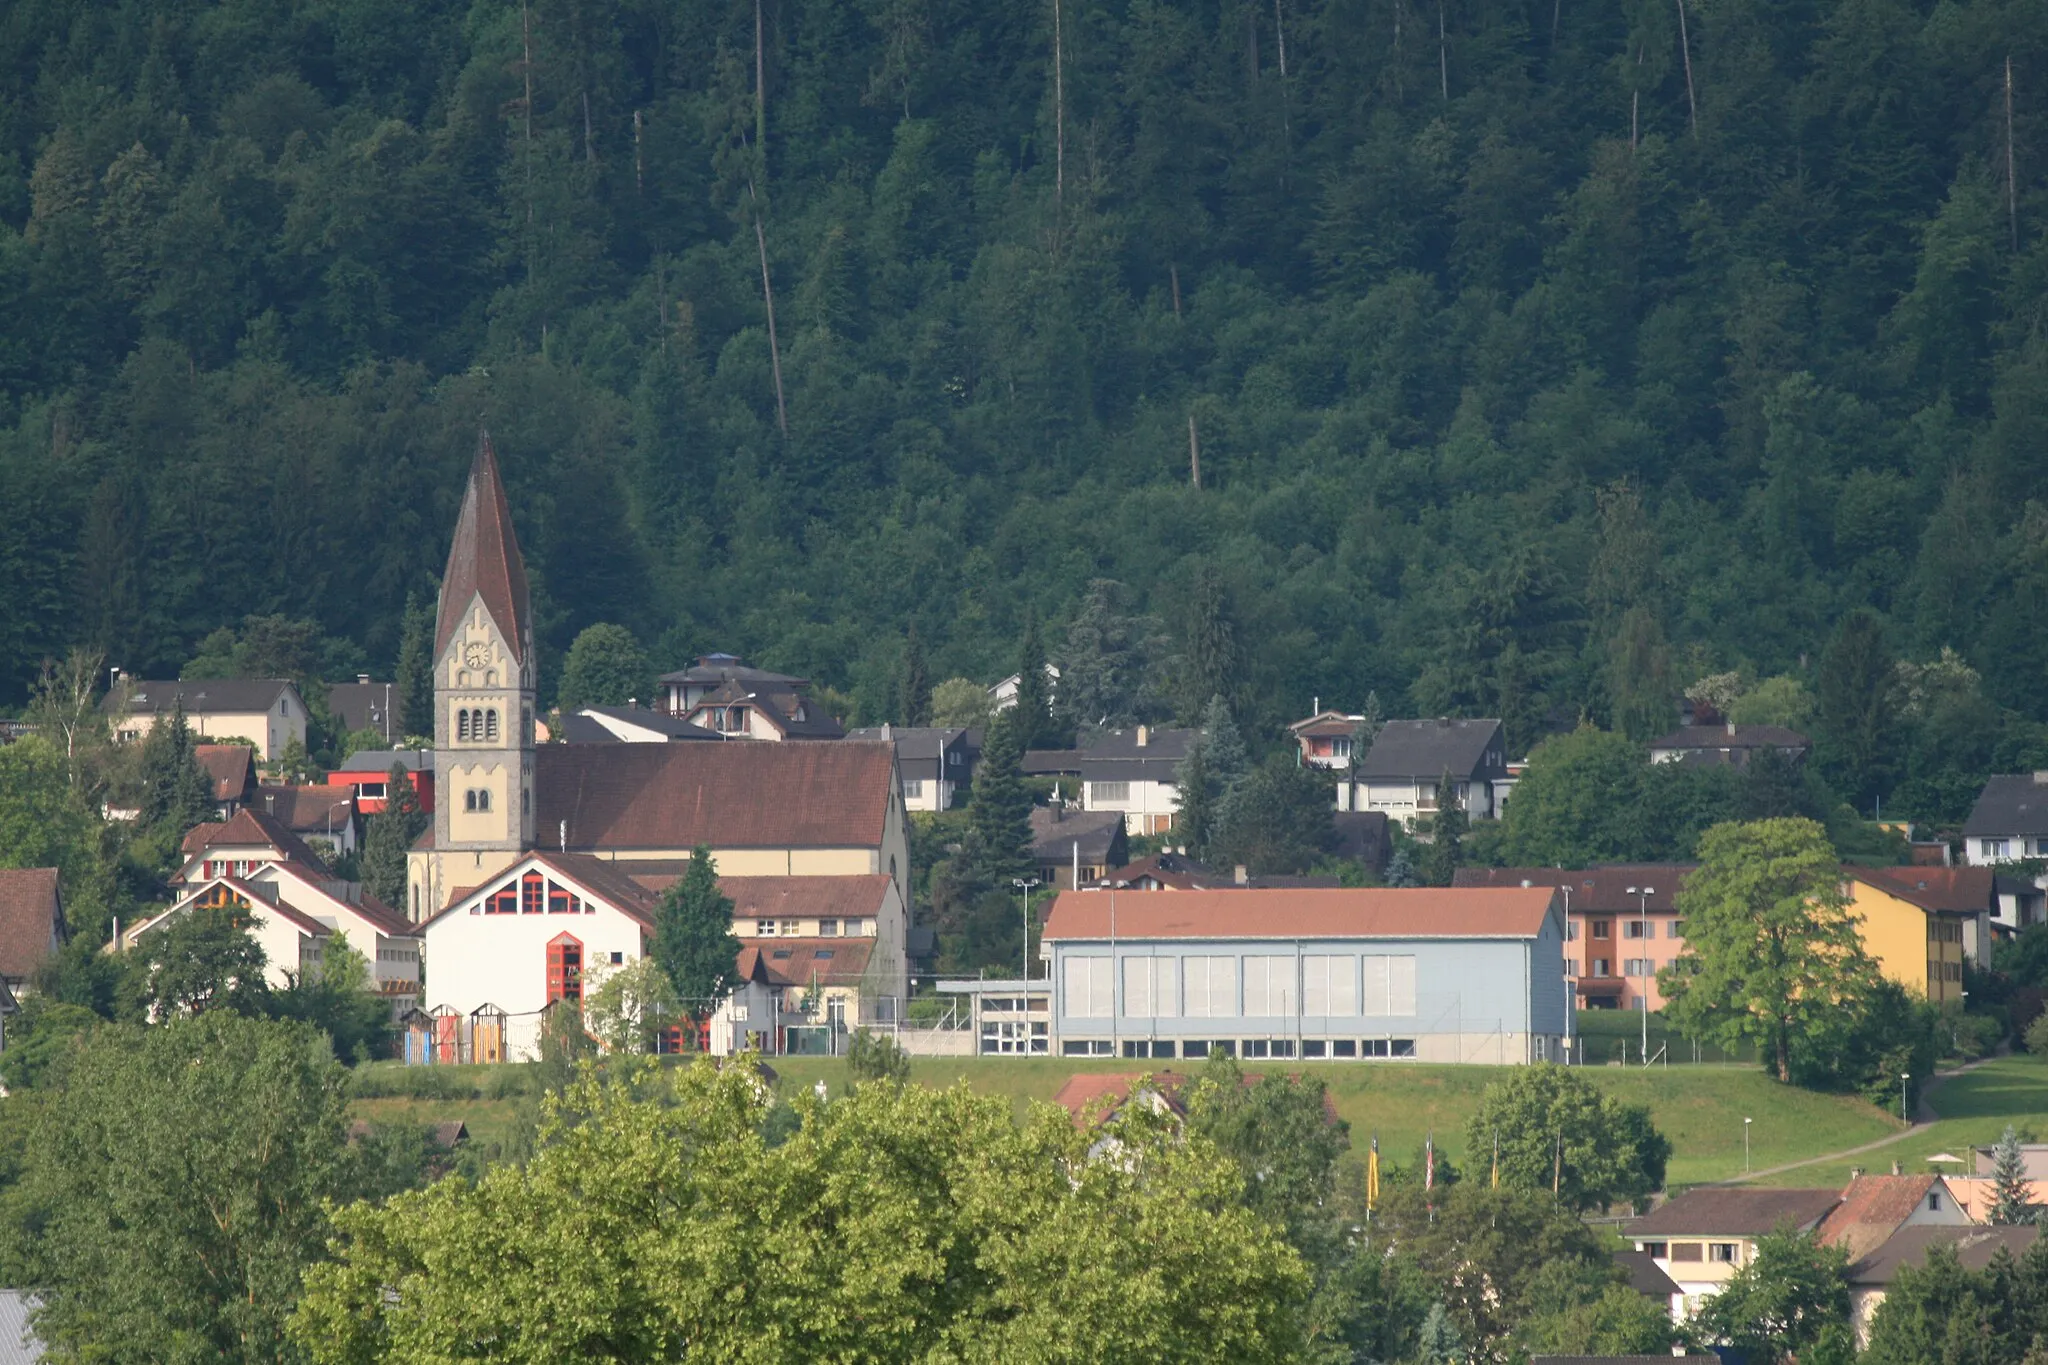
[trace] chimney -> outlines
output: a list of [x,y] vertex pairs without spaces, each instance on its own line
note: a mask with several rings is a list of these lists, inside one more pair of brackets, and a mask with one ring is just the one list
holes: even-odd
[[885,741],[890,741],[893,737],[892,725],[888,722],[884,722],[881,728],[881,733],[880,738]]
[[1234,883],[1241,887],[1249,885],[1248,869],[1246,865],[1235,865],[1233,876]]
[[2035,770],[2032,775],[2033,781],[2035,785],[2048,785],[2048,770]]
[[1736,723],[1729,719],[1725,724],[1725,731],[1727,736],[1732,737],[1736,734]]
[[1314,696],[1312,700],[1311,716],[1319,715],[1321,712],[1319,696]]
[[266,814],[274,815],[275,799],[275,793],[265,793]]
[[638,708],[639,703],[637,697],[629,697],[627,705],[629,709],[633,709]]
[[368,685],[371,680],[369,673],[357,673],[357,685]]
[[1136,730],[1136,746],[1140,748],[1148,747],[1150,734],[1148,725],[1139,725]]
[[1891,1163],[1891,1175],[1898,1176],[1902,1174],[1902,1168],[1900,1160],[1894,1159]]

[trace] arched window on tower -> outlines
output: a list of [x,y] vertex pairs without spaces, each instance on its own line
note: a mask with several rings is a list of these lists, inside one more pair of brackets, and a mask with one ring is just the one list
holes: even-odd
[[470,737],[470,712],[466,709],[458,709],[456,713],[457,742],[467,742]]
[[494,741],[498,738],[498,713],[495,707],[484,711],[484,738]]

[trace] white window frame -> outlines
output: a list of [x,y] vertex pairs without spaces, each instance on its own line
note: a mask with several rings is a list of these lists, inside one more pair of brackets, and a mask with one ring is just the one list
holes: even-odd
[[1291,956],[1249,954],[1242,959],[1244,1017],[1279,1018],[1295,1018],[1298,999],[1296,985],[1296,957]]
[[1128,1017],[1144,1018],[1175,1017],[1179,1016],[1179,960],[1171,956],[1132,957],[1122,959],[1123,993],[1123,1013]]
[[1112,962],[1109,957],[1072,955],[1064,958],[1062,988],[1062,1014],[1068,1018],[1113,1018],[1114,1000]]
[[1231,955],[1188,955],[1181,958],[1184,1018],[1238,1018],[1237,981],[1237,958]]
[[1354,955],[1311,955],[1302,958],[1302,987],[1303,1014],[1308,1017],[1352,1018],[1361,1015],[1359,999],[1358,958]]

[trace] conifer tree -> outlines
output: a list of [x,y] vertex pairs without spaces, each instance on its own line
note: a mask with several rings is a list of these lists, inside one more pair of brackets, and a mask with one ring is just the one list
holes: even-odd
[[1029,749],[1047,746],[1052,740],[1052,708],[1046,673],[1046,656],[1036,613],[1027,611],[1018,653],[1018,687],[1014,711],[1019,753]]
[[425,830],[430,819],[420,806],[410,775],[403,765],[394,764],[387,775],[387,795],[384,809],[372,815],[366,823],[364,846],[360,867],[363,884],[368,893],[392,908],[405,909],[408,889],[408,853],[412,845]]
[[154,726],[144,744],[141,760],[141,793],[138,827],[153,834],[180,835],[210,816],[213,809],[211,781],[196,759],[194,738],[180,701],[175,703],[170,717]]
[[1449,886],[1462,860],[1462,841],[1469,824],[1467,813],[1457,796],[1455,783],[1447,770],[1441,777],[1436,788],[1437,809],[1433,826],[1433,838],[1424,855],[1421,871],[1423,883],[1432,886]]
[[414,593],[408,595],[404,614],[401,645],[396,667],[396,681],[399,693],[401,727],[407,737],[431,737],[434,733],[434,661],[432,657],[434,618],[433,609]]
[[1215,833],[1217,814],[1217,803],[1207,757],[1208,739],[1198,735],[1174,773],[1179,800],[1173,826],[1177,840],[1196,858],[1202,858]]
[[1995,1225],[2029,1224],[2038,1221],[2040,1210],[2030,1202],[2024,1154],[2015,1128],[2008,1124],[1993,1151],[1993,1170],[1994,1197],[1988,1220]]
[[926,726],[931,723],[932,699],[932,685],[921,639],[914,624],[907,632],[895,710],[900,724],[910,727]]
[[975,890],[1006,889],[1010,878],[1027,874],[1031,867],[1029,814],[1033,802],[1023,782],[1020,766],[1023,749],[1018,732],[1023,728],[1021,707],[1004,712],[990,728],[973,784],[968,809],[969,830],[959,860],[959,881]]
[[664,893],[656,909],[653,955],[668,976],[685,1011],[700,1015],[720,1001],[737,982],[737,958],[742,948],[732,929],[733,902],[722,893],[709,847],[696,846],[684,875]]

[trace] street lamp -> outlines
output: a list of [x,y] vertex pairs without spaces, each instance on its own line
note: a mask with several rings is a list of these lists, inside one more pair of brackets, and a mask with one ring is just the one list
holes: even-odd
[[[1648,1061],[1647,1046],[1647,1031],[1648,957],[1642,957],[1638,960],[1639,997],[1642,1022],[1641,1029],[1641,1054],[1645,1067]],[[1655,893],[1655,888],[1647,885],[1641,888],[1627,887],[1627,894],[1637,895],[1639,899],[1639,916],[1636,922],[1638,934],[1638,953],[1649,951],[1644,945],[1649,941],[1646,904],[1648,895]]]
[[1900,1078],[1902,1083],[1901,1094],[1901,1112],[1902,1122],[1911,1123],[1907,1112],[1908,1098],[1908,1092],[1910,1084],[1910,1074],[1901,1074]]
[[1744,1127],[1743,1131],[1744,1141],[1744,1170],[1745,1176],[1751,1172],[1750,1140],[1750,1133],[1753,1119],[1747,1116],[1743,1119]]
[[[1565,1064],[1570,1067],[1574,1060],[1573,1038],[1578,996],[1576,973],[1568,969],[1567,998],[1566,1002],[1564,1047],[1566,1055]],[[1564,893],[1567,942],[1571,941],[1572,924],[1571,915],[1571,886],[1567,883],[1558,888]]]
[[1013,878],[1011,883],[1020,890],[1023,912],[1023,989],[1024,1003],[1027,1019],[1029,1014],[1028,995],[1030,952],[1030,922],[1029,899],[1030,891],[1041,884],[1041,879],[1034,878]]
[[329,847],[339,856],[339,850],[334,847],[332,816],[335,810],[352,806],[353,798],[343,801],[332,803],[326,811],[326,836]]

